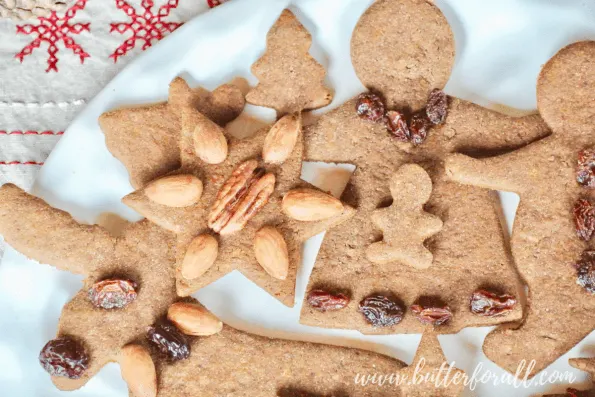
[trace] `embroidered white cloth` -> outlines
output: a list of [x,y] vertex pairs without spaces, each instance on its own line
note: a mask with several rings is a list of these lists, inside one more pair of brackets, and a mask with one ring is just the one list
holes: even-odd
[[61,10],[44,17],[35,17],[21,21],[0,17],[0,184],[11,182],[29,190],[38,170],[72,119],[103,86],[137,54],[164,38],[181,24],[197,14],[221,3],[225,0],[70,0]]

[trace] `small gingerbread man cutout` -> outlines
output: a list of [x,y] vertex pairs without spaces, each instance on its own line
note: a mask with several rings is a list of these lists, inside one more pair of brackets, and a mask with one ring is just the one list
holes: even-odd
[[[423,244],[425,240],[440,231],[442,227],[442,222],[439,218],[424,211],[422,206],[429,200],[432,189],[432,183],[430,178],[423,168],[415,164],[408,164],[401,167],[392,177],[390,183],[390,191],[394,200],[391,206],[376,210],[372,215],[372,221],[384,232],[384,240],[370,245],[367,250],[366,255],[372,263],[383,264],[398,261],[419,269],[427,268],[431,265],[433,257],[431,253]],[[411,233],[402,233],[407,229]]]

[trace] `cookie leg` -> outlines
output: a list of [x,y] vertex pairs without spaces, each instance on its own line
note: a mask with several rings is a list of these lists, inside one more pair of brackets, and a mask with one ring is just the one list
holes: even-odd
[[0,233],[11,246],[25,255],[40,262],[52,265],[62,270],[66,270],[74,273],[87,274],[95,265],[113,254],[115,239],[99,226],[93,225],[82,225],[78,223],[66,212],[53,208],[42,200],[23,191],[14,185],[6,184],[0,187]]

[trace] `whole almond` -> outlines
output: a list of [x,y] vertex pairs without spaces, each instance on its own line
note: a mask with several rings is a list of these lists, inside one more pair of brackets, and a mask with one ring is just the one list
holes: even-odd
[[212,266],[216,259],[218,254],[218,242],[211,234],[201,234],[193,239],[188,247],[181,266],[181,273],[184,278],[191,280],[201,276]]
[[222,128],[203,115],[197,125],[196,123],[193,134],[194,149],[197,156],[203,161],[209,164],[218,164],[224,161],[228,154],[228,145]]
[[192,175],[173,175],[158,179],[149,183],[145,189],[145,195],[152,201],[170,207],[186,207],[197,203],[202,195],[203,185],[200,179]]
[[223,324],[218,318],[201,305],[191,303],[179,302],[171,305],[168,310],[167,317],[174,324],[185,334],[193,336],[206,336],[215,334],[222,330]]
[[289,158],[296,144],[302,125],[301,114],[292,114],[284,116],[274,124],[267,134],[264,142],[262,154],[263,160],[267,163],[280,164]]
[[282,209],[291,218],[301,221],[316,221],[326,219],[341,214],[344,208],[342,202],[331,195],[315,189],[303,188],[299,188],[290,191],[285,195],[282,201]]
[[277,279],[284,280],[287,278],[289,267],[289,261],[287,244],[279,231],[275,228],[271,226],[265,226],[256,232],[254,240],[254,252],[257,260],[268,274]]
[[155,397],[157,394],[157,381],[155,367],[149,352],[141,345],[132,344],[122,347],[121,354],[119,360],[122,378],[125,380],[131,393],[135,397]]

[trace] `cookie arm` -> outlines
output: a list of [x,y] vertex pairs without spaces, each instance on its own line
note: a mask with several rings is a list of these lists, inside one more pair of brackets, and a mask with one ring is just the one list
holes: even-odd
[[83,225],[79,224],[66,212],[53,208],[42,200],[26,193],[14,185],[7,184],[0,187],[0,233],[11,246],[25,255],[40,262],[52,265],[62,270],[66,270],[74,273],[85,274],[99,261],[112,254],[115,243],[115,239],[99,226]]

